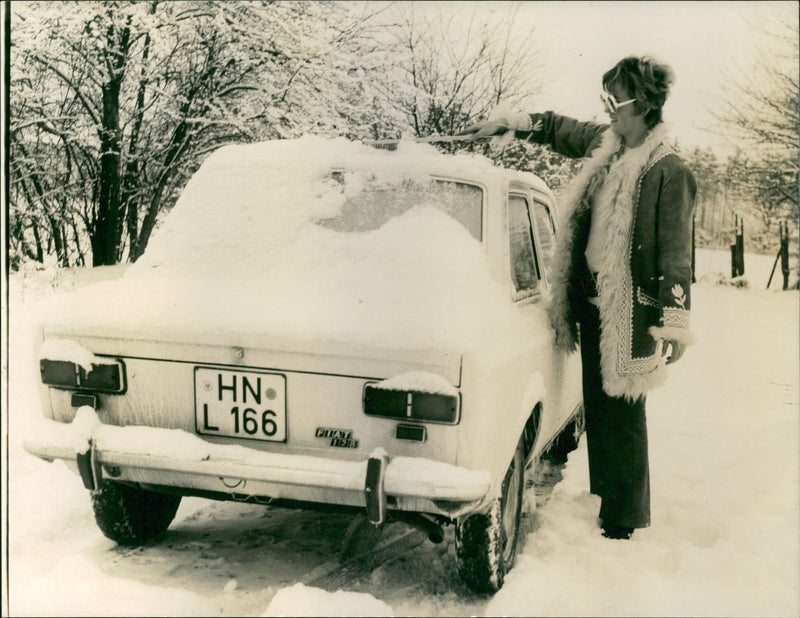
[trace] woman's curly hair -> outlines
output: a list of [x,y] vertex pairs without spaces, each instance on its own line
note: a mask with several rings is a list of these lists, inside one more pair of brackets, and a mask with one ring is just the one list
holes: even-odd
[[656,61],[648,57],[637,57],[631,56],[623,59],[603,75],[602,82],[603,88],[607,91],[615,87],[622,87],[631,97],[636,99],[634,106],[638,114],[643,114],[646,127],[650,129],[662,121],[662,108],[669,94],[670,88],[674,82],[674,72],[670,66]]

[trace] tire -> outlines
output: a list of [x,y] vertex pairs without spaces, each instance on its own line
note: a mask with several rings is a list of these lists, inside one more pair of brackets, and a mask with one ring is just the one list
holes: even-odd
[[505,576],[514,564],[519,536],[520,522],[524,483],[524,446],[521,440],[517,447],[503,482],[500,496],[495,500],[487,513],[476,514],[460,519],[456,523],[456,557],[459,574],[467,586],[475,592],[482,594],[493,594],[502,587]]
[[92,504],[97,524],[105,536],[123,546],[137,546],[161,539],[174,518],[182,496],[155,492],[115,482],[105,481],[99,489],[92,492]]
[[580,437],[583,433],[585,428],[585,416],[582,404],[580,410],[571,421],[566,424],[553,441],[545,453],[544,458],[548,461],[554,464],[563,464],[567,462],[569,453],[577,449],[579,443]]

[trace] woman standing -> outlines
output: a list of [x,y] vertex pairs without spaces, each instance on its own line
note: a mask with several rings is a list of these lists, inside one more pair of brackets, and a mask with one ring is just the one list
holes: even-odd
[[647,390],[665,381],[665,365],[678,360],[692,339],[689,329],[693,215],[696,185],[692,174],[668,144],[661,113],[674,77],[671,68],[647,58],[627,57],[603,75],[601,96],[611,124],[585,123],[550,112],[518,115],[469,127],[464,133],[477,140],[513,130],[517,138],[548,145],[563,156],[587,158],[562,203],[562,217],[551,270],[551,298],[547,308],[559,348],[573,352],[580,344],[583,372],[583,391],[592,493],[601,496],[600,520],[606,538],[628,539],[634,530],[650,524],[650,496],[645,405]]

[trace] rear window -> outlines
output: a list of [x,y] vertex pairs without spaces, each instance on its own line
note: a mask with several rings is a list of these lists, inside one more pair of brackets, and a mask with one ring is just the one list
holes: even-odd
[[404,213],[415,206],[428,205],[436,207],[460,223],[478,240],[482,240],[483,198],[483,189],[475,185],[455,181],[426,178],[421,179],[379,180],[374,177],[365,179],[360,176],[334,171],[333,178],[345,186],[345,201],[336,217],[318,220],[317,223],[329,229],[345,232],[360,232],[378,229],[390,219]]

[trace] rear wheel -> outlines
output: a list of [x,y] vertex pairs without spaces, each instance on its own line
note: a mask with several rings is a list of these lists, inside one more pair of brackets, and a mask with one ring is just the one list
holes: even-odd
[[181,496],[155,492],[106,480],[99,489],[92,492],[92,504],[97,524],[105,536],[124,546],[136,546],[162,538],[175,515],[181,500]]
[[524,445],[520,440],[504,479],[499,497],[495,500],[487,513],[475,514],[458,520],[456,524],[456,555],[459,573],[463,580],[473,591],[481,593],[495,593],[502,587],[505,576],[514,564],[519,533],[524,481]]

